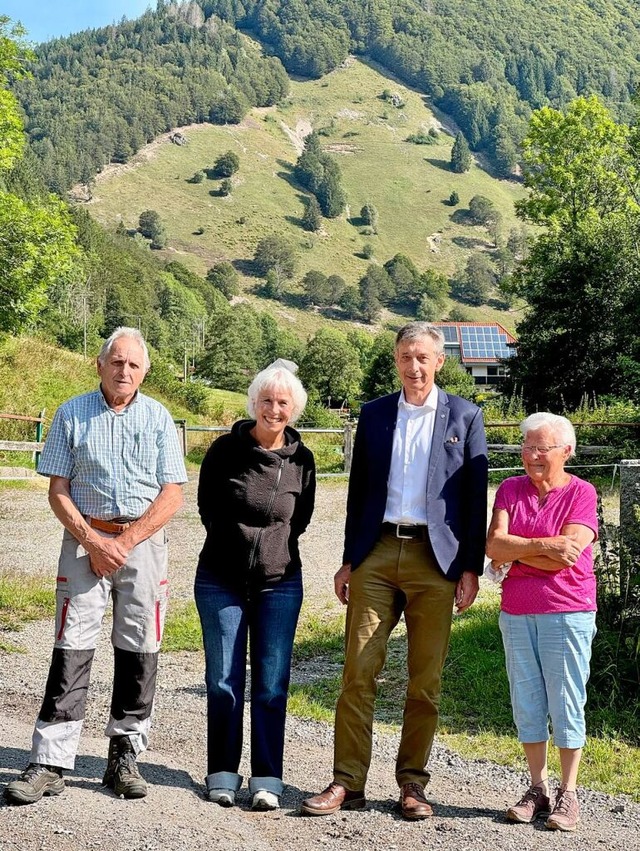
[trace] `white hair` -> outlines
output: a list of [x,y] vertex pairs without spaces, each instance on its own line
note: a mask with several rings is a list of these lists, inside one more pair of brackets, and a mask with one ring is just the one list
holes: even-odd
[[256,419],[256,406],[260,393],[268,388],[279,388],[288,391],[292,397],[293,407],[290,422],[294,423],[304,410],[307,400],[307,394],[301,382],[291,370],[280,366],[269,366],[256,375],[248,389],[247,411],[252,419]]
[[122,326],[115,329],[102,346],[98,358],[98,362],[102,365],[109,354],[112,347],[117,340],[123,337],[128,337],[134,339],[140,346],[143,352],[145,373],[150,369],[150,362],[147,345],[139,329]]
[[556,437],[563,445],[567,445],[571,447],[570,457],[575,456],[576,444],[576,436],[574,428],[572,424],[566,417],[546,412],[539,412],[531,415],[521,422],[519,428],[525,438],[528,432],[546,426],[550,427]]

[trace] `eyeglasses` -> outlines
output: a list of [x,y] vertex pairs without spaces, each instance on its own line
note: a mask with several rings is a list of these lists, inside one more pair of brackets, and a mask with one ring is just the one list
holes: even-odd
[[564,446],[560,444],[554,445],[529,445],[523,444],[521,447],[522,452],[528,454],[536,453],[539,455],[545,455],[549,453],[552,449],[558,448],[562,448]]

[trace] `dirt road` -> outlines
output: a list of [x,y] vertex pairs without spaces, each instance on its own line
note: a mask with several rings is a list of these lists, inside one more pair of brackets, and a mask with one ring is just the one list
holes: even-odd
[[[100,786],[107,748],[102,732],[108,713],[112,664],[107,628],[96,655],[86,721],[75,773],[69,774],[65,794],[25,807],[0,806],[0,851],[205,851],[250,849],[257,851],[305,851],[343,847],[390,851],[423,848],[472,851],[524,851],[554,848],[640,850],[640,806],[589,791],[581,792],[583,823],[575,835],[559,835],[538,825],[509,825],[502,816],[507,805],[516,801],[525,781],[522,775],[487,762],[467,762],[437,745],[430,766],[433,776],[428,792],[437,814],[426,822],[406,823],[397,812],[393,772],[396,738],[377,733],[367,795],[368,809],[321,818],[309,818],[298,815],[300,800],[324,787],[331,777],[332,733],[330,726],[290,718],[287,729],[285,791],[280,812],[252,813],[247,788],[239,796],[239,806],[225,810],[202,798],[205,767],[205,708],[202,653],[164,653],[162,657],[150,750],[141,758],[142,771],[151,785],[147,798],[136,801],[119,800]],[[0,653],[0,784],[15,778],[27,760],[32,725],[41,700],[51,649],[52,623],[32,623],[13,639],[24,653]],[[29,572],[47,570],[53,580],[61,530],[48,508],[45,489],[0,491],[0,570]],[[304,541],[305,587],[308,601],[331,606],[331,576],[336,567],[345,494],[343,486],[332,484],[321,487],[316,517]],[[187,487],[187,504],[170,526],[173,597],[189,599],[197,555],[203,538],[195,507],[195,483]],[[294,678],[308,678],[309,670],[294,671]],[[246,755],[241,770],[248,774]]]

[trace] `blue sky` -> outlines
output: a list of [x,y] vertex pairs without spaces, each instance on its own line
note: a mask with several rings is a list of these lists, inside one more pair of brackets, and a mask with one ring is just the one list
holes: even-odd
[[124,16],[130,19],[140,16],[148,7],[156,8],[156,0],[0,0],[0,15],[7,15],[13,22],[20,21],[28,31],[27,40],[37,43],[56,37],[91,28],[101,27],[118,21]]

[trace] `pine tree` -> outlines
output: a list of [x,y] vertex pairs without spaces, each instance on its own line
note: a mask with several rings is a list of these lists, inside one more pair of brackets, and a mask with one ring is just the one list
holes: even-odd
[[301,220],[303,228],[308,231],[314,232],[318,232],[322,225],[322,214],[320,206],[316,198],[311,196],[308,201],[303,215]]
[[451,167],[454,172],[459,173],[463,173],[469,171],[472,163],[472,158],[468,144],[462,133],[457,132],[451,153]]

